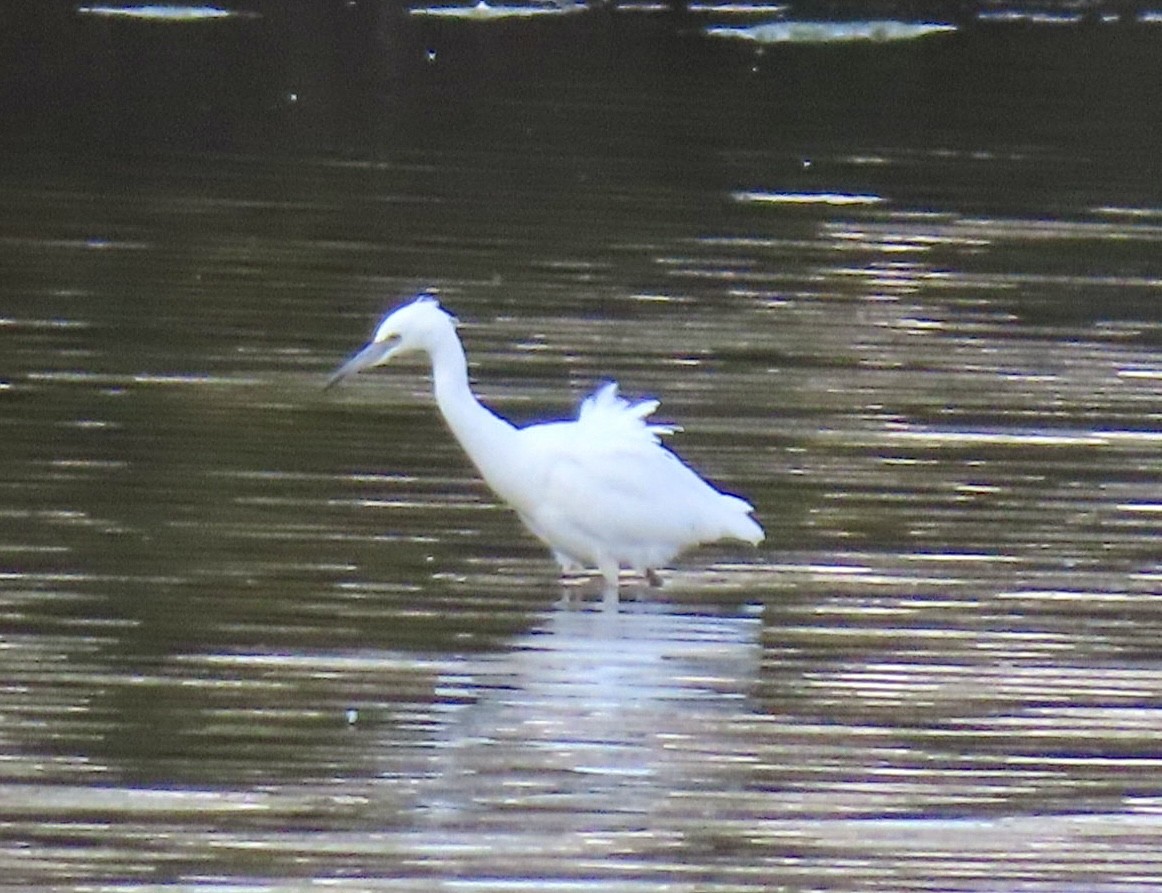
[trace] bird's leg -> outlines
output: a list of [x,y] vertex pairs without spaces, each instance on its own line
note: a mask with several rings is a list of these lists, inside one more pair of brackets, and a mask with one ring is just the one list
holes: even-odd
[[[567,577],[573,576],[581,572],[583,568],[581,564],[569,557],[564,553],[558,550],[552,550],[554,557],[560,568],[562,576]],[[528,521],[525,526],[529,526]]]
[[646,568],[645,573],[646,580],[651,587],[656,588],[661,588],[663,584],[663,581],[661,577],[654,568]]
[[573,588],[564,580],[560,580],[560,597],[555,606],[559,609],[571,610],[577,606],[577,601],[574,597],[574,593]]
[[599,562],[599,570],[603,579],[603,603],[606,608],[617,605],[619,600],[619,568],[616,561],[607,560]]

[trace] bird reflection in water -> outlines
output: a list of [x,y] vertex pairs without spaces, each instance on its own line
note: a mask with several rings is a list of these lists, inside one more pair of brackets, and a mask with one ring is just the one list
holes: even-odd
[[[745,789],[758,744],[753,734],[755,705],[751,698],[761,667],[761,608],[751,604],[712,608],[638,601],[617,612],[558,608],[504,652],[470,658],[436,684],[448,708],[429,739],[414,744],[430,758],[412,804],[424,818],[419,824],[452,845],[468,814],[495,814],[496,843],[519,830],[512,842],[527,847],[530,818],[555,846],[585,848],[578,834],[638,828],[645,814],[664,825],[669,808],[682,812],[687,799],[707,790]],[[417,752],[395,752],[386,761],[394,778]],[[502,851],[481,854],[481,858],[503,861]]]

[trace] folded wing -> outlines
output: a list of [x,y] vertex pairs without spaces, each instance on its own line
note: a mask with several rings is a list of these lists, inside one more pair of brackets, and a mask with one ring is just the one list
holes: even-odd
[[583,402],[576,422],[540,427],[544,443],[543,491],[534,511],[524,513],[530,526],[544,539],[558,542],[566,554],[582,562],[593,562],[605,557],[639,569],[667,564],[682,548],[729,537],[757,544],[763,537],[762,529],[749,515],[753,508],[743,499],[716,490],[659,441],[674,428],[645,422],[659,404],[654,400],[631,403],[618,396],[616,383],[607,384]]

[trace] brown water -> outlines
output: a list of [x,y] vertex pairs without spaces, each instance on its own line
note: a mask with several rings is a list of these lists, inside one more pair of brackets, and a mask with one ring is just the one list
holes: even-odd
[[[555,890],[1146,890],[1162,886],[1162,590],[1161,200],[1130,166],[1033,147],[923,148],[873,145],[732,150],[692,146],[677,168],[614,148],[397,151],[374,162],[224,156],[147,158],[113,171],[51,163],[8,174],[0,186],[0,434],[5,448],[0,487],[0,861],[4,886],[136,890],[169,884],[208,889]],[[517,421],[565,416],[603,378],[662,401],[659,417],[683,425],[672,446],[714,481],[751,499],[769,537],[760,548],[717,546],[686,555],[659,591],[629,587],[617,612],[558,580],[550,557],[483,488],[435,413],[423,367],[391,368],[323,394],[324,374],[364,340],[381,310],[420,286],[435,286],[459,317],[480,394]]]

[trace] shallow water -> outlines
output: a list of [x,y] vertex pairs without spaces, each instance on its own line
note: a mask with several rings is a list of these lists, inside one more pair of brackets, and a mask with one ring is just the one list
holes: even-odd
[[[510,96],[536,135],[485,149],[391,146],[375,158],[144,154],[125,167],[25,160],[0,182],[0,249],[6,266],[0,316],[0,564],[0,812],[4,884],[19,887],[287,889],[317,881],[339,889],[788,890],[1139,890],[1159,885],[1162,800],[1159,525],[1162,520],[1161,277],[1162,198],[1124,145],[941,139],[753,139],[738,129],[742,98],[681,125],[682,96],[630,92],[613,113],[563,93],[584,144],[558,142],[562,111]],[[752,500],[769,537],[760,548],[720,545],[685,555],[658,591],[629,583],[618,611],[603,610],[591,582],[561,586],[549,557],[477,480],[433,408],[423,367],[395,366],[323,393],[325,374],[361,343],[386,305],[425,285],[458,314],[480,394],[517,421],[565,416],[604,378],[663,402],[657,417],[683,426],[671,445],[715,482]],[[686,144],[631,126],[643,113],[704,135]],[[628,125],[608,140],[592,134],[606,114]],[[700,129],[715,115],[721,140]]]

